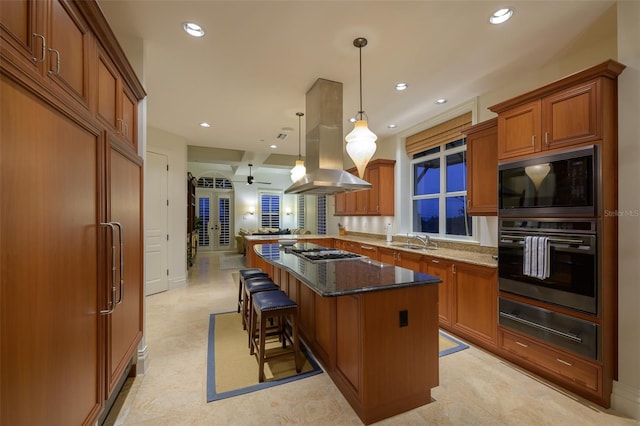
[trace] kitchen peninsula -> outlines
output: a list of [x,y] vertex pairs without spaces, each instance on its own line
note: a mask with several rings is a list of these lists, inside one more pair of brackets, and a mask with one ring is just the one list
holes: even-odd
[[304,257],[304,252],[329,250],[313,243],[306,242],[287,247],[267,243],[254,245],[255,254],[272,268],[272,277],[299,307],[299,329],[303,339],[364,423],[370,424],[431,402],[431,389],[438,385],[438,288],[439,278],[381,262],[363,256],[340,259],[310,260]]

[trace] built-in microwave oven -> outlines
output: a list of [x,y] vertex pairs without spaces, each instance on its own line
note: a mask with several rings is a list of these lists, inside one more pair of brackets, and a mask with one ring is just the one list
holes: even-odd
[[498,188],[499,215],[515,217],[595,217],[597,213],[597,192],[600,167],[597,145],[590,146],[511,162],[500,163],[498,168],[499,176]]

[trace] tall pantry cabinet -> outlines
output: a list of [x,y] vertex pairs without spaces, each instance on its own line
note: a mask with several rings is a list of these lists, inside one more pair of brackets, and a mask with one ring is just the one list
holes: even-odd
[[[25,0],[0,2],[0,425],[93,424],[107,411],[125,376],[135,371],[137,348],[142,336],[143,271],[142,266],[142,164],[137,145],[137,102],[146,95],[95,1]],[[104,78],[100,63],[108,63],[112,82]]]

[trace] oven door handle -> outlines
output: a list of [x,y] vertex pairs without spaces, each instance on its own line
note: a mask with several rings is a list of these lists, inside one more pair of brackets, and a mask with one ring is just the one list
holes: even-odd
[[583,339],[574,334],[564,332],[548,327],[544,326],[528,320],[520,318],[516,315],[503,312],[499,312],[499,315],[512,320],[541,330],[546,331],[564,338],[575,341],[575,342],[582,343]]
[[[548,238],[549,242],[559,243],[576,244],[580,244],[584,245],[583,240],[569,239],[568,239],[550,237]],[[502,235],[500,240],[505,239],[511,239],[524,240],[525,236],[509,235]]]

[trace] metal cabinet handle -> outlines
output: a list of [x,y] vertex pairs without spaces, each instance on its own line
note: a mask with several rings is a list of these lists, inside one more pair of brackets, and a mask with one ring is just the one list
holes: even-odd
[[549,143],[548,132],[545,132],[545,143],[548,147],[549,145]]
[[532,147],[535,147],[535,135],[532,135],[531,139]]
[[41,50],[41,54],[40,58],[33,57],[32,60],[36,63],[44,62],[46,55],[46,40],[44,36],[40,34],[34,33],[31,35],[36,38],[40,38],[42,42]]
[[452,264],[452,273],[455,274],[456,272],[456,265],[454,264]]
[[48,74],[51,75],[58,75],[60,71],[60,53],[58,50],[51,48],[47,49],[51,52],[54,52],[56,55],[56,66],[55,71],[51,70],[48,71]]
[[124,120],[121,118],[117,118],[117,123],[118,121],[119,126],[117,126],[117,130],[118,134],[123,134],[124,126]]
[[437,264],[441,263],[440,262],[439,260],[432,259],[431,262]]
[[124,128],[124,133],[125,137],[128,137],[129,136],[128,131],[128,124],[127,122],[123,120]]
[[371,246],[363,245],[362,244],[361,249],[368,250],[375,250],[375,248]]
[[100,226],[107,227],[111,228],[112,244],[112,278],[111,295],[111,299],[108,304],[108,309],[99,311],[101,315],[107,315],[112,313],[115,307],[116,291],[116,249],[115,244],[113,244],[115,236],[115,226],[111,223],[100,223]]
[[515,341],[516,344],[522,347],[527,348],[528,348],[528,345],[520,342],[521,341]]
[[563,360],[559,358],[556,359],[556,360],[561,363],[568,366],[573,366],[573,363],[566,361]]
[[109,222],[114,226],[118,227],[120,248],[119,270],[120,274],[120,279],[119,288],[120,292],[116,306],[122,302],[124,293],[124,240],[123,229],[121,223],[117,222]]

